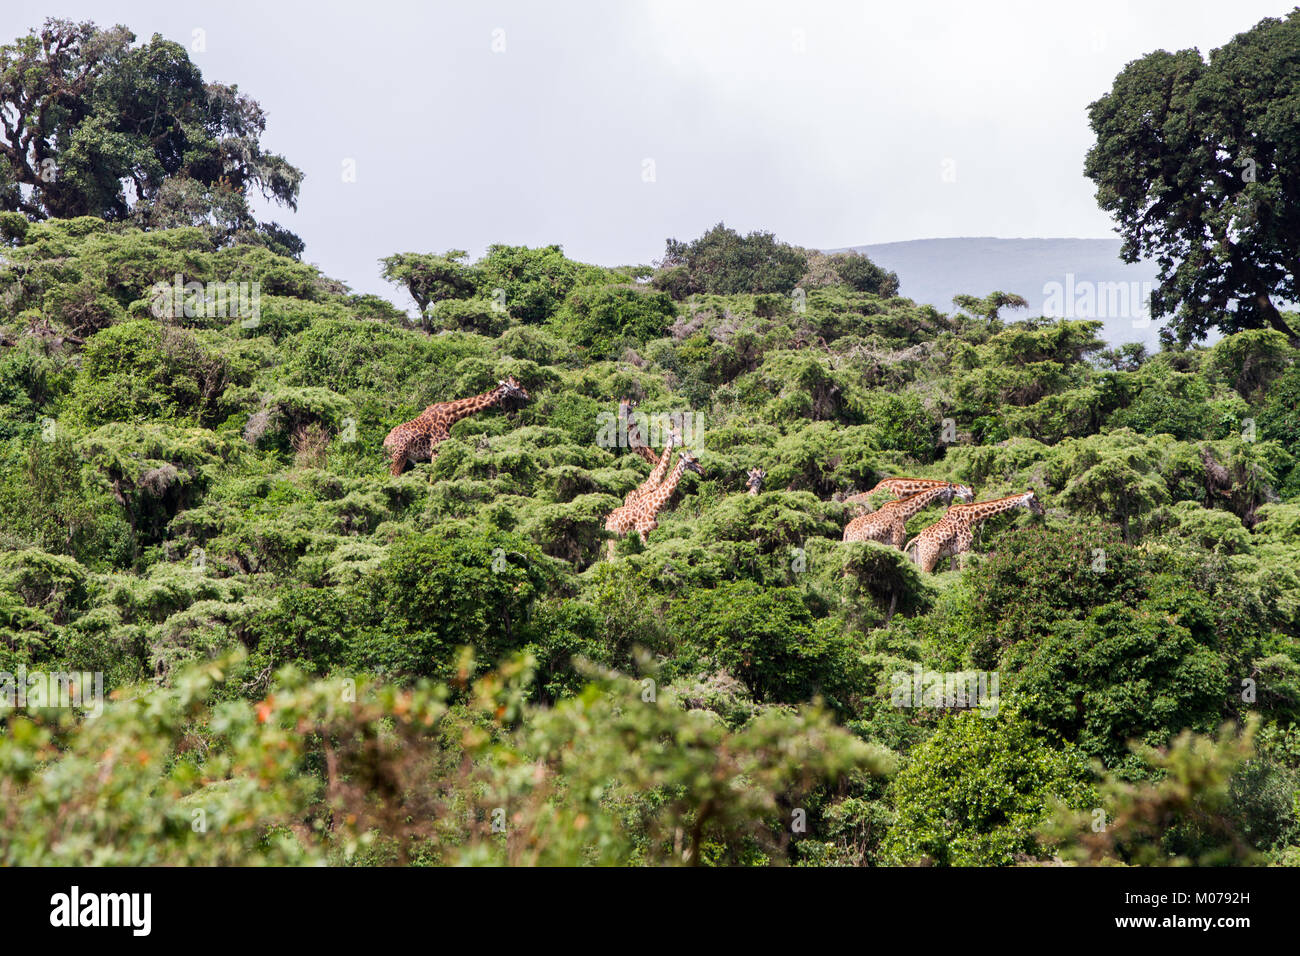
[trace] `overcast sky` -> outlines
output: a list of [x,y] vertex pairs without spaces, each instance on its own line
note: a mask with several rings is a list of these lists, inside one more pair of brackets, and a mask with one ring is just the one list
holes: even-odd
[[[3,0],[0,36],[6,42],[53,15],[127,25],[143,40],[156,32],[186,45],[207,79],[237,84],[261,103],[270,118],[264,143],[306,171],[298,213],[270,213],[306,240],[305,258],[357,289],[402,298],[378,278],[377,259],[392,252],[467,249],[477,257],[489,243],[560,244],[573,258],[610,265],[649,261],[661,255],[666,237],[691,239],[720,220],[742,231],[763,228],[790,242],[826,248],[930,237],[1105,237],[1113,234],[1080,170],[1091,139],[1085,111],[1126,63],[1156,48],[1210,50],[1267,16],[1284,16],[1293,4],[1252,0],[1164,0],[1060,4],[1039,2],[762,2],[642,2],[323,0],[311,2],[139,0]],[[355,182],[344,181],[347,161],[354,163]]]

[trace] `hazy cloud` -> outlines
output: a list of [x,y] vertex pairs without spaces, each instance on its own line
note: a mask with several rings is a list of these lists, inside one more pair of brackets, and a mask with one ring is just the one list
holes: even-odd
[[[289,5],[232,0],[219,6],[181,0],[62,2],[57,15],[127,25],[143,39],[156,32],[189,46],[195,28],[206,32],[206,51],[191,53],[209,79],[238,83],[269,111],[268,144],[307,172],[299,214],[270,213],[306,239],[306,258],[359,289],[400,297],[378,278],[377,259],[394,251],[466,248],[476,255],[490,242],[563,245],[573,257],[608,264],[649,261],[661,254],[665,237],[691,238],[721,219],[742,230],[765,228],[802,245],[835,247],[939,236],[1110,236],[1110,221],[1097,209],[1081,163],[1091,140],[1084,112],[1126,62],[1154,49],[1214,48],[1266,16],[1284,16],[1289,5],[1263,2],[1097,2],[1065,9],[1052,4],[721,2],[570,3],[328,2]],[[46,1],[8,0],[0,14],[0,34],[8,41],[54,12]],[[355,161],[356,182],[343,182],[344,161]]]

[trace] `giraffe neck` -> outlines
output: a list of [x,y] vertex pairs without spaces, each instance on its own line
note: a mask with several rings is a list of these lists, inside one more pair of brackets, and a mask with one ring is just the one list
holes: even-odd
[[673,456],[674,444],[670,441],[665,448],[649,478],[639,487],[643,493],[661,484],[670,467]]
[[942,480],[898,477],[884,479],[872,489],[873,492],[883,488],[891,491],[901,496],[914,494],[923,491],[927,491],[933,488],[946,486],[948,482]]
[[679,460],[677,465],[669,475],[654,491],[650,492],[644,500],[650,516],[656,515],[664,506],[671,497],[681,478],[686,468],[685,460]]
[[626,437],[627,447],[638,454],[653,465],[657,465],[658,457],[645,441],[638,423],[629,405],[625,403],[620,403],[619,416]]
[[957,506],[959,516],[966,521],[968,525],[972,525],[998,514],[1020,507],[1028,506],[1030,495],[1026,493],[989,501]]
[[477,412],[500,402],[504,395],[504,390],[500,386],[484,393],[444,404],[441,410],[446,417],[447,425],[451,424]]
[[938,499],[942,498],[948,489],[945,485],[924,490],[893,503],[895,512],[905,520],[909,519]]
[[640,426],[630,406],[621,406],[620,411],[630,447],[634,448],[646,445]]

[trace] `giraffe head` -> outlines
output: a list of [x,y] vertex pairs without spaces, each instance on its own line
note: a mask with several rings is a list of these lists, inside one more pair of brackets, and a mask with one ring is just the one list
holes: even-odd
[[746,486],[749,490],[749,493],[755,495],[759,494],[763,482],[766,476],[765,470],[761,468],[752,468],[747,474]]
[[1046,511],[1034,491],[1025,492],[1024,503],[1030,512],[1036,515],[1044,515]]
[[527,401],[531,398],[528,393],[518,381],[512,376],[508,376],[506,379],[499,381],[498,386],[503,400],[512,400]]
[[974,501],[974,494],[973,490],[970,486],[963,484],[953,484],[952,487],[954,496],[964,502],[969,503]]
[[688,450],[683,448],[679,453],[680,462],[684,465],[685,469],[703,476],[703,471],[696,456]]

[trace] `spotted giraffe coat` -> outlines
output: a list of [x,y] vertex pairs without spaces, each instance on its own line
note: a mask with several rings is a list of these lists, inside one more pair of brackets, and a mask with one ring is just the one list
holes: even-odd
[[429,405],[418,417],[392,428],[382,444],[389,461],[391,473],[396,476],[401,474],[408,462],[412,464],[422,461],[432,461],[437,455],[437,445],[448,438],[451,425],[463,418],[509,399],[529,400],[529,395],[513,377],[508,377],[495,388],[481,394],[457,400]]
[[[959,494],[958,487],[945,483],[903,498],[884,503],[877,511],[857,516],[846,527],[843,534],[844,542],[865,541],[875,541],[902,549],[906,539],[906,522],[932,503],[951,504],[953,498]],[[961,489],[961,498],[966,501],[973,499],[973,494],[967,495],[968,489]]]
[[[849,496],[844,499],[844,503],[861,508],[870,508],[870,497],[882,491],[888,491],[898,500],[927,490],[952,484],[944,480],[904,477],[889,477],[878,482],[872,489]],[[973,494],[967,485],[954,485],[959,489],[958,496],[963,497],[962,492],[970,493],[970,497],[963,500],[972,500]]]
[[942,519],[923,530],[904,547],[904,552],[914,551],[914,560],[925,573],[932,572],[942,558],[953,558],[969,550],[973,541],[973,528],[980,522],[994,515],[1016,508],[1025,507],[1035,513],[1041,514],[1043,509],[1034,492],[1027,492],[989,501],[952,505]]

